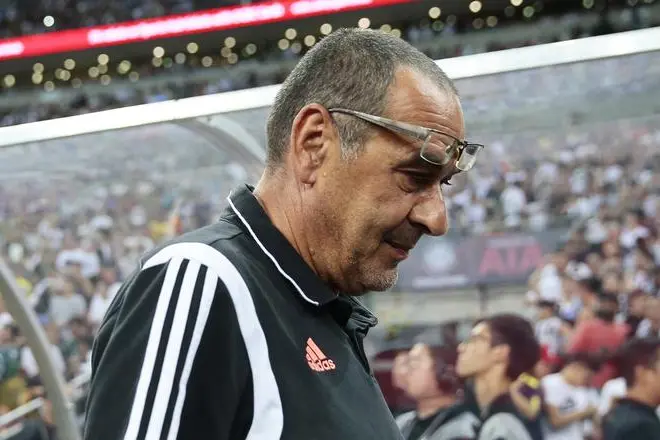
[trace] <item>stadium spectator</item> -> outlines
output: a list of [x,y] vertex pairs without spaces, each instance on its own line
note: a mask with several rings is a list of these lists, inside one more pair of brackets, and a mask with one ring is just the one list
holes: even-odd
[[601,391],[600,398],[600,403],[598,409],[598,416],[602,423],[603,418],[610,410],[615,402],[626,395],[626,385],[625,378],[621,377],[617,377],[610,380],[605,383]]
[[660,421],[655,409],[660,405],[660,341],[656,338],[632,339],[622,348],[617,357],[617,363],[627,387],[626,395],[612,404],[612,408],[603,420],[603,440],[648,440],[660,438]]
[[535,328],[535,334],[538,341],[542,348],[546,350],[550,354],[556,355],[562,351],[565,337],[564,333],[564,322],[556,314],[556,303],[545,300],[541,300],[537,302],[538,313],[536,317]]
[[660,337],[660,298],[656,297],[648,297],[644,303],[644,319],[639,324],[635,333],[635,336],[643,338],[646,337]]
[[619,323],[623,323],[628,326],[629,331],[628,336],[630,337],[635,335],[638,329],[640,323],[644,320],[646,312],[646,302],[648,297],[645,293],[638,289],[632,291],[628,293],[621,287],[621,283],[618,278],[616,282],[617,288],[606,291],[608,295],[617,295],[620,300],[620,305],[616,320]]
[[[625,340],[626,336],[629,332],[627,326],[615,322],[619,304],[617,298],[603,294],[596,304],[594,310],[594,315],[585,319],[577,325],[571,337],[567,347],[567,352],[571,354],[586,353],[597,355],[612,354]],[[602,387],[606,381],[614,377],[614,372],[611,365],[606,364],[593,376],[593,385],[598,388]]]
[[544,428],[545,440],[582,440],[592,432],[586,432],[584,422],[592,419],[595,415],[597,402],[588,388],[593,375],[600,367],[599,361],[589,354],[579,353],[563,358],[563,368],[557,373],[546,376],[541,380],[545,403],[546,413]]
[[434,439],[441,440],[455,437],[460,424],[457,420],[447,421],[453,408],[459,397],[459,392],[461,385],[454,371],[455,359],[455,350],[450,347],[443,347],[445,350],[434,350],[424,344],[415,344],[408,353],[409,370],[407,374],[405,392],[416,402],[416,410],[397,416],[397,423],[402,432],[405,440]]
[[539,419],[531,420],[524,416],[516,406],[510,395],[511,386],[523,373],[531,373],[540,358],[540,347],[534,335],[534,331],[530,323],[523,318],[515,315],[502,314],[485,318],[474,327],[468,339],[459,344],[456,370],[460,377],[471,380],[472,394],[478,409],[481,421],[478,437],[480,440],[504,438],[512,440],[542,439]]

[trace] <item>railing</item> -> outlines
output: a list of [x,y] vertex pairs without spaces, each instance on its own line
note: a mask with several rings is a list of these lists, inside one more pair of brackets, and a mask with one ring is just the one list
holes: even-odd
[[[24,404],[5,414],[0,417],[0,429],[4,428],[18,421],[24,417],[36,411],[41,411],[47,401],[40,397],[38,397]],[[84,395],[83,388],[91,380],[91,373],[87,372],[74,378],[67,384],[69,401],[71,406]]]

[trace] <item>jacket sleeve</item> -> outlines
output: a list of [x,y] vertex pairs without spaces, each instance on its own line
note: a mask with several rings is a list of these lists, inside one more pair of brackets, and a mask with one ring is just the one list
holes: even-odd
[[658,437],[657,426],[652,423],[638,423],[636,424],[627,424],[624,426],[613,427],[606,424],[603,428],[603,440],[656,440]]
[[242,293],[250,298],[242,298],[244,305],[236,304],[237,292],[227,288],[236,280],[228,280],[227,275],[185,253],[160,251],[126,282],[111,305],[101,325],[92,353],[92,379],[84,435],[84,440],[177,440],[198,438],[229,439],[245,438],[250,427],[253,413],[252,375],[238,310],[257,320],[252,300],[246,287]]
[[509,413],[498,413],[488,418],[483,424],[477,440],[533,440],[522,422],[515,416]]

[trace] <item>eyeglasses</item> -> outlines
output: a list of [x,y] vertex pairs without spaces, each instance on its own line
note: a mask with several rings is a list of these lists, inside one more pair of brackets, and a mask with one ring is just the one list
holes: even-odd
[[385,129],[393,133],[410,137],[422,142],[420,150],[420,157],[425,161],[434,165],[443,166],[456,159],[456,168],[462,171],[468,171],[474,166],[478,154],[483,148],[483,144],[470,143],[443,132],[433,129],[419,126],[361,112],[342,108],[335,108],[327,110],[331,113],[338,113],[352,116]]

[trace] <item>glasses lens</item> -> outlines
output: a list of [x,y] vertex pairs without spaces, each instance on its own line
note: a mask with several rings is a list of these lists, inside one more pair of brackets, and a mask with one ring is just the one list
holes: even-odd
[[447,164],[453,157],[452,151],[457,151],[451,146],[455,146],[456,140],[448,136],[433,132],[429,138],[421,152],[421,157],[426,161],[433,164],[442,166]]
[[478,154],[483,147],[483,145],[475,144],[467,144],[464,148],[456,165],[457,168],[462,171],[467,171],[471,169],[474,165],[476,161]]

